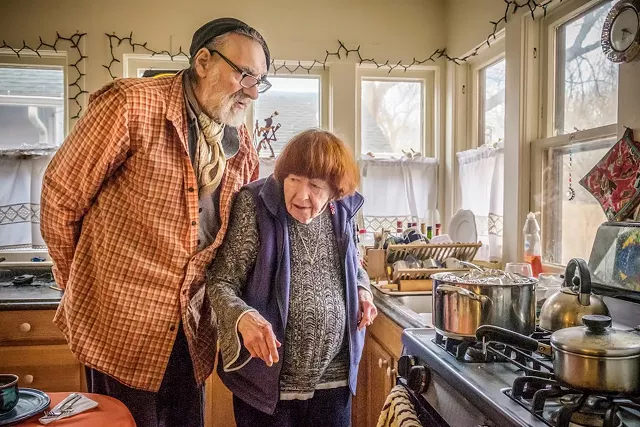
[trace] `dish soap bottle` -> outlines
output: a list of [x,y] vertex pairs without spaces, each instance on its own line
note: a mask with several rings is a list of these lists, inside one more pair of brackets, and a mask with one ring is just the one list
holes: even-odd
[[534,213],[530,212],[527,217],[523,230],[524,236],[524,260],[531,265],[533,276],[537,278],[540,273],[542,273],[541,250],[541,244],[540,229]]

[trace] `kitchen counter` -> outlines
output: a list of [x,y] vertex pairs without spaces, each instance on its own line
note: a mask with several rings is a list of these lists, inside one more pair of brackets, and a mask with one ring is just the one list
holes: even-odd
[[[50,288],[55,285],[50,269],[30,270],[23,270],[19,271],[13,270],[0,270],[0,310],[23,310],[46,309],[56,309],[64,292]],[[372,287],[374,302],[379,311],[386,315],[404,329],[411,328],[432,327],[431,318],[431,295],[409,296],[390,296]],[[11,281],[13,277],[21,274],[34,274],[36,278],[33,283],[25,285],[14,285]]]
[[[4,311],[9,310],[27,310],[56,309],[62,296],[63,292],[52,288],[56,285],[50,269],[44,268],[42,269],[18,270],[14,269],[8,270],[4,269],[0,269],[0,310]],[[12,277],[23,274],[31,274],[36,276],[34,280],[31,284],[19,285],[12,284]]]

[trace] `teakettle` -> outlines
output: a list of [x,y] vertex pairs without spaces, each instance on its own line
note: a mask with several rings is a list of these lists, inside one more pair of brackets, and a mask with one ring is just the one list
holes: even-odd
[[566,268],[564,281],[560,290],[547,299],[541,308],[539,325],[543,330],[554,331],[565,328],[582,325],[582,315],[602,315],[609,316],[609,311],[602,298],[591,293],[591,278],[587,264],[583,259],[575,258],[569,261]]

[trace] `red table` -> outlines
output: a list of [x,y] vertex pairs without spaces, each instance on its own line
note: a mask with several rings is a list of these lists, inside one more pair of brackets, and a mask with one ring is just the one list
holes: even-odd
[[[100,427],[104,426],[115,427],[136,427],[135,421],[126,406],[118,400],[104,395],[89,393],[82,393],[82,394],[99,403],[97,407],[86,411],[68,418],[61,419],[49,424],[50,427]],[[48,410],[52,409],[61,401],[71,393],[67,392],[53,392],[48,394],[51,400]],[[20,427],[42,427],[38,420],[43,415],[42,413],[16,425]]]

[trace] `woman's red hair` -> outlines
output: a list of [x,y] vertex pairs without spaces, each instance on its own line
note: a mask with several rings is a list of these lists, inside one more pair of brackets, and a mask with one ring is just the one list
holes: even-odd
[[283,183],[285,178],[291,174],[305,177],[309,179],[321,179],[327,182],[338,199],[354,193],[359,183],[359,172],[352,152],[342,140],[332,133],[321,129],[309,129],[294,136],[286,145],[276,160],[274,175],[279,182]]

